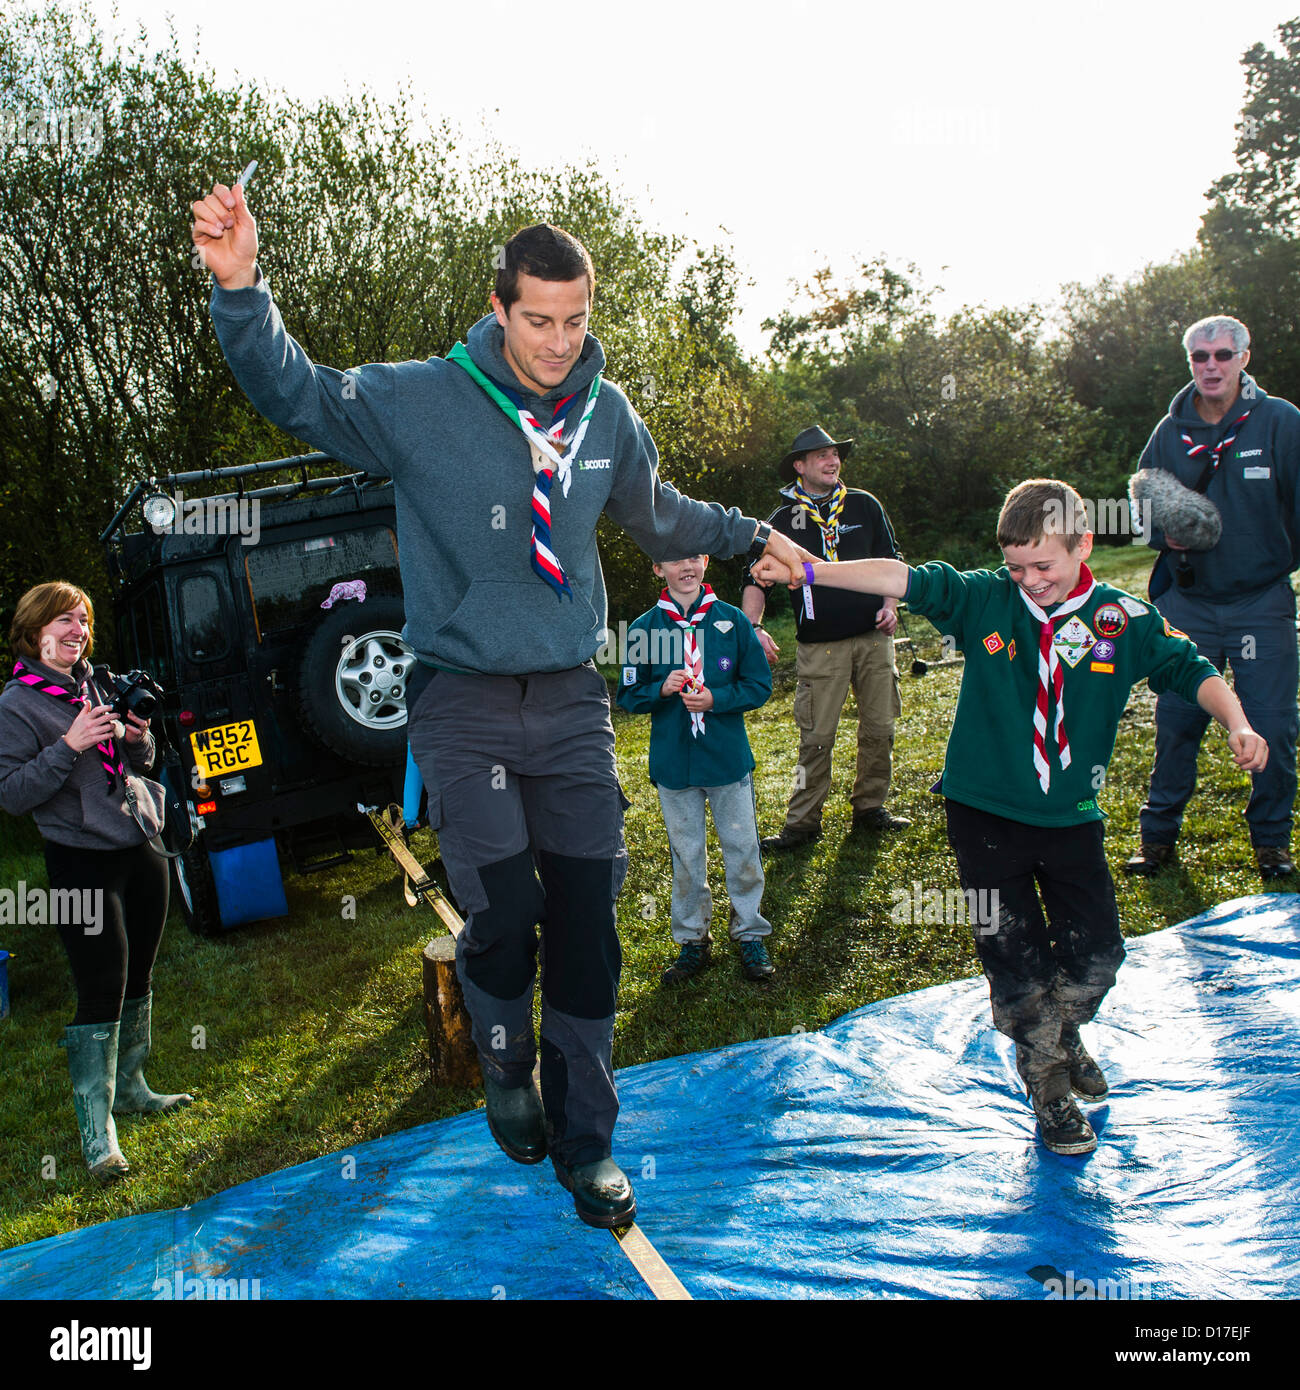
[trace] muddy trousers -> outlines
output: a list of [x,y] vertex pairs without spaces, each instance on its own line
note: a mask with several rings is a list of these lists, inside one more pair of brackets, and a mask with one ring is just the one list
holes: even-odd
[[1034,1094],[1044,1102],[1069,1094],[1069,1062],[1062,1041],[1063,1028],[1091,1020],[1112,985],[1125,954],[1113,884],[1104,855],[1102,821],[1066,827],[1041,827],[1007,819],[946,799],[948,839],[956,857],[963,890],[982,890],[977,900],[997,909],[973,924],[976,949],[989,985],[994,1026],[1019,1044]]
[[570,1166],[609,1156],[618,1107],[612,1067],[612,1036],[621,959],[614,904],[627,870],[622,825],[626,802],[617,781],[607,689],[593,665],[567,671],[501,678],[436,671],[414,694],[409,730],[410,747],[428,788],[430,826],[438,832],[441,857],[466,925],[457,946],[457,966],[484,1075],[505,1087],[528,1085],[538,1054],[533,1025],[534,986],[540,956],[542,995],[540,1041],[542,1097],[554,1155]]

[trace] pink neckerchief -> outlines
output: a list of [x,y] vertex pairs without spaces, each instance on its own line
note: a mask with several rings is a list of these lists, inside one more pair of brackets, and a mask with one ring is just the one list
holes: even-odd
[[[14,663],[13,674],[16,679],[47,695],[80,708],[92,703],[88,695],[78,693],[53,683],[46,676],[29,669],[20,658]],[[107,743],[98,743],[96,747],[107,776],[107,792],[112,793],[116,778],[124,775],[124,766],[121,759],[116,753],[111,740]],[[84,691],[89,676],[80,683],[78,690]]]
[[[704,688],[702,668],[702,658],[696,638],[696,628],[702,624],[716,597],[708,583],[702,585],[702,594],[691,617],[687,618],[666,587],[662,593],[658,605],[676,625],[684,629],[684,664],[689,677],[682,687],[696,694]],[[704,717],[702,712],[691,712],[691,737],[698,737],[704,733]]]
[[1070,765],[1071,755],[1064,723],[1063,672],[1053,642],[1053,625],[1057,619],[1075,611],[1085,604],[1095,589],[1095,581],[1087,565],[1081,563],[1079,583],[1050,616],[1032,599],[1023,587],[1017,586],[1023,601],[1040,624],[1038,669],[1039,683],[1034,720],[1033,758],[1041,790],[1047,795],[1050,785],[1050,767],[1047,756],[1046,737],[1050,691],[1056,701],[1056,716],[1053,734],[1062,770]]

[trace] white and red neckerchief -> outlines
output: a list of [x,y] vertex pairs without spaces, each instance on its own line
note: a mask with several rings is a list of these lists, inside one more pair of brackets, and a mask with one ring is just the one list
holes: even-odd
[[1055,700],[1056,712],[1053,735],[1062,769],[1070,767],[1071,755],[1064,723],[1065,714],[1063,696],[1064,676],[1053,642],[1055,620],[1083,607],[1093,593],[1096,583],[1087,565],[1081,563],[1079,583],[1050,616],[1032,599],[1023,587],[1017,586],[1023,601],[1040,624],[1038,669],[1039,681],[1034,719],[1033,759],[1041,790],[1047,795],[1050,785],[1050,770],[1046,742],[1050,691]]
[[1244,422],[1252,411],[1248,409],[1230,424],[1231,433],[1223,439],[1211,450],[1210,446],[1205,444],[1196,444],[1187,432],[1180,433],[1190,458],[1196,458],[1206,452],[1212,453],[1212,473],[1217,470],[1221,455],[1234,441]]
[[[684,629],[684,665],[689,677],[682,688],[696,694],[704,688],[702,657],[696,637],[696,628],[701,625],[716,599],[714,592],[708,584],[703,584],[700,598],[691,616],[687,618],[666,588],[661,594],[658,605],[676,625]],[[704,734],[704,714],[691,711],[691,728],[692,738]]]

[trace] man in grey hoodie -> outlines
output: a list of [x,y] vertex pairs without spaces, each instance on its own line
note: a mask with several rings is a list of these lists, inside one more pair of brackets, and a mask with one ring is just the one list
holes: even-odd
[[[354,467],[393,478],[408,641],[423,665],[422,677],[408,686],[409,741],[429,792],[429,815],[454,894],[468,920],[458,943],[458,967],[484,1075],[489,1127],[505,1153],[523,1163],[550,1158],[584,1222],[612,1228],[635,1218],[632,1186],[610,1156],[618,1103],[612,1075],[612,1037],[621,956],[614,907],[627,864],[608,693],[591,660],[605,633],[605,592],[596,543],[596,522],[604,512],[650,554],[773,554],[795,571],[804,556],[790,541],[736,510],[689,500],[659,478],[656,446],[623,392],[603,378],[604,350],[587,329],[595,273],[585,249],[565,232],[542,224],[515,234],[500,259],[491,309],[445,359],[369,364],[342,372],[313,363],[286,331],[258,265],[255,226],[238,183],[193,204],[193,237],[216,281],[210,309],[226,358],[249,399],[268,420]],[[541,1097],[531,1081],[537,1054],[531,1017],[540,921],[542,936]]]
[[[1290,841],[1296,774],[1298,660],[1291,572],[1300,564],[1300,412],[1291,402],[1268,395],[1248,373],[1250,335],[1243,322],[1219,315],[1197,321],[1183,335],[1193,380],[1177,393],[1139,458],[1137,469],[1166,469],[1188,488],[1201,490],[1222,516],[1222,537],[1210,551],[1186,552],[1156,528],[1146,540],[1162,554],[1152,573],[1150,595],[1169,624],[1185,633],[1220,671],[1231,662],[1236,692],[1253,728],[1268,742],[1271,757],[1265,770],[1255,774],[1246,814],[1262,880],[1268,881],[1293,875]],[[1197,756],[1209,717],[1177,695],[1165,692],[1157,701],[1155,759],[1146,803],[1141,807],[1141,845],[1124,866],[1127,873],[1149,877],[1176,860],[1176,842],[1195,783]]]

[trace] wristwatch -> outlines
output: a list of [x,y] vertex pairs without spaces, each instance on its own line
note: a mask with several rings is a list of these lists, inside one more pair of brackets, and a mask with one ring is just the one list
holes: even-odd
[[770,524],[764,521],[760,521],[753,541],[747,553],[747,561],[752,564],[757,562],[763,555],[772,532],[772,528]]

